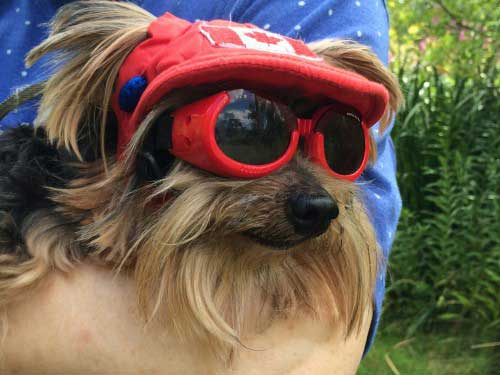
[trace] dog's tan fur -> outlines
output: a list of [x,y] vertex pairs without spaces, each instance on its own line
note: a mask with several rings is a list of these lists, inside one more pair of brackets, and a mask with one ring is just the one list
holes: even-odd
[[[177,160],[165,178],[158,181],[138,184],[134,169],[135,157],[149,129],[159,115],[178,104],[168,97],[154,108],[140,126],[129,147],[124,161],[117,161],[109,154],[93,162],[85,162],[79,150],[79,138],[85,136],[96,141],[91,146],[104,150],[107,113],[120,64],[135,46],[146,38],[147,27],[154,17],[140,8],[130,4],[108,1],[89,1],[64,7],[53,20],[49,37],[29,53],[27,60],[30,65],[48,53],[56,52],[54,59],[57,69],[45,87],[36,123],[46,129],[49,139],[59,147],[65,147],[80,158],[80,176],[66,189],[53,189],[52,200],[57,203],[57,217],[45,212],[37,212],[26,226],[25,247],[29,256],[24,259],[11,255],[0,255],[0,304],[5,305],[35,286],[47,273],[55,271],[71,272],[72,264],[90,259],[132,274],[138,286],[138,302],[146,320],[159,319],[165,323],[165,327],[200,348],[210,348],[211,355],[225,361],[240,348],[246,335],[263,331],[275,320],[307,315],[323,321],[349,335],[359,329],[364,311],[371,306],[377,268],[381,260],[374,232],[363,207],[362,199],[355,184],[332,178],[320,168],[298,155],[287,165],[271,175],[255,180],[222,179]],[[291,241],[300,240],[287,221],[283,207],[289,190],[294,187],[307,191],[322,187],[337,201],[341,213],[325,233],[284,250],[272,250],[241,234],[250,230],[262,237],[279,237]],[[396,80],[367,48],[346,41],[322,41],[311,45],[312,49],[332,65],[355,71],[386,86],[390,94],[390,105],[380,128],[384,129],[401,101],[401,94]]]

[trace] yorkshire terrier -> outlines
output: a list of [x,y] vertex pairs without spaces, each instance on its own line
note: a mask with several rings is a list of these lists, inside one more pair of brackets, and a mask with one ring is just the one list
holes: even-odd
[[369,49],[353,42],[325,40],[309,44],[262,30],[252,25],[223,21],[189,23],[168,14],[158,18],[128,2],[96,1],[75,1],[61,8],[50,24],[50,35],[27,55],[28,66],[47,54],[54,69],[44,87],[34,126],[22,125],[0,135],[0,306],[7,306],[38,285],[51,272],[70,273],[77,262],[93,261],[132,275],[138,288],[137,302],[146,322],[160,318],[166,329],[208,351],[217,359],[225,362],[242,347],[245,334],[263,332],[273,321],[309,316],[341,329],[348,336],[360,329],[364,312],[371,307],[377,271],[382,258],[355,179],[376,156],[371,126],[380,120],[379,132],[385,129],[402,98],[396,80]]

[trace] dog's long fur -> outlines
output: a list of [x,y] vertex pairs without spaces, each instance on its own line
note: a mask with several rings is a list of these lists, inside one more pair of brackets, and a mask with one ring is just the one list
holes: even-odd
[[[364,312],[371,304],[379,255],[376,239],[355,184],[332,178],[320,168],[298,155],[288,165],[268,176],[253,180],[228,179],[212,175],[176,159],[163,178],[153,181],[145,180],[137,169],[138,155],[157,117],[179,105],[179,98],[166,98],[149,113],[131,142],[124,161],[115,161],[114,124],[109,105],[119,67],[129,52],[145,38],[152,15],[134,5],[110,1],[77,1],[62,8],[51,23],[49,37],[30,52],[27,59],[29,65],[50,52],[55,70],[44,90],[34,130],[27,125],[10,130],[0,136],[0,306],[5,306],[39,283],[51,271],[69,272],[80,261],[98,262],[132,274],[137,284],[139,306],[146,320],[159,319],[178,336],[209,349],[215,357],[226,361],[247,336],[265,330],[273,321],[306,315],[324,321],[348,335],[360,329]],[[402,99],[396,80],[367,48],[346,41],[322,41],[311,45],[312,49],[332,65],[355,71],[386,86],[390,94],[390,105],[380,129],[384,129]],[[298,190],[314,194],[324,188],[338,202],[340,214],[325,234],[302,242],[287,220],[284,206],[289,196]],[[286,249],[276,250],[261,243],[263,238],[269,243],[281,243]]]

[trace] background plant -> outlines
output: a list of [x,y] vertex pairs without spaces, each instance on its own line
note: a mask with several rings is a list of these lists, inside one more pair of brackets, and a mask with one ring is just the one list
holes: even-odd
[[406,334],[410,336],[417,332],[472,332],[489,337],[500,331],[500,109],[498,83],[498,52],[500,9],[497,1],[456,1],[392,0],[387,2],[391,11],[392,67],[400,79],[407,101],[406,109],[399,113],[393,135],[398,157],[398,176],[404,207],[390,262],[390,276],[384,314],[385,325],[404,326]]

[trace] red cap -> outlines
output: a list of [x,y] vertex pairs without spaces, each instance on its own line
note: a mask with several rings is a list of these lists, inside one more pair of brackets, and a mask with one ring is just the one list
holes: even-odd
[[147,112],[161,99],[174,89],[222,82],[231,84],[235,88],[271,89],[286,92],[300,92],[301,97],[315,97],[330,98],[353,107],[359,112],[368,127],[377,122],[384,113],[388,100],[388,93],[384,86],[352,72],[333,67],[314,54],[302,41],[286,37],[263,30],[253,25],[220,20],[191,23],[167,13],[150,24],[148,38],[139,44],[125,60],[120,69],[112,102],[119,124],[118,153],[125,149]]

